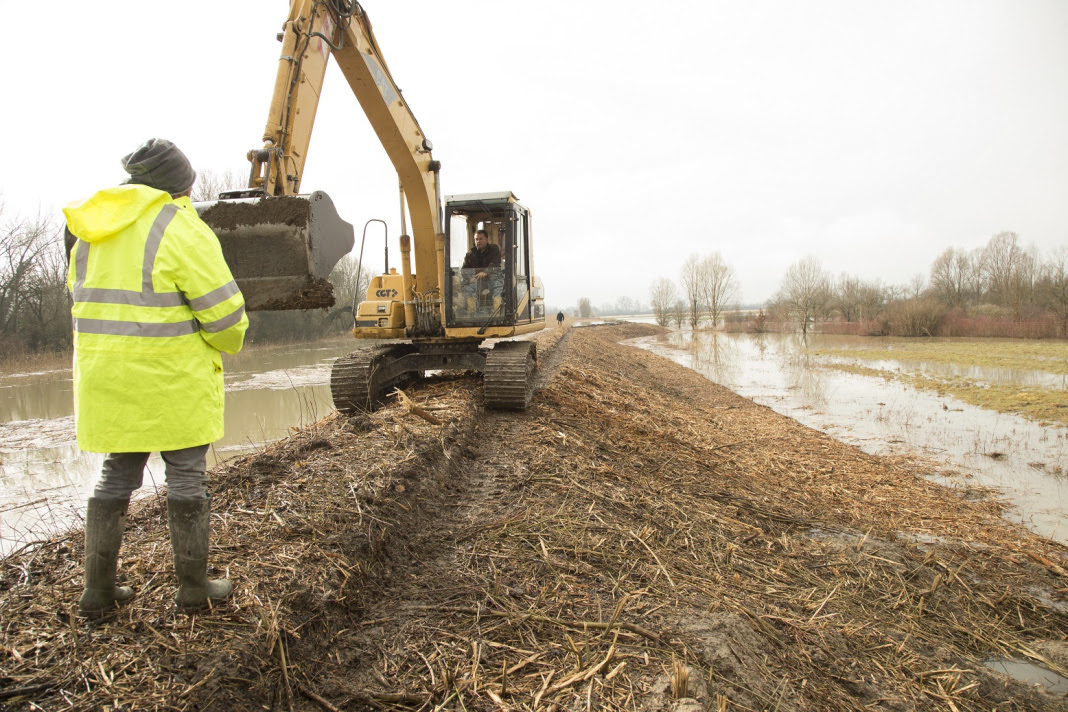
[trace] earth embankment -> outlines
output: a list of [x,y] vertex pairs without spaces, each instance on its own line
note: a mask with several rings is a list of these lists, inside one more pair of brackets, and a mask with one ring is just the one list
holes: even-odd
[[540,389],[524,414],[485,411],[476,378],[428,380],[376,413],[347,419],[335,414],[254,455],[232,461],[213,474],[213,565],[236,582],[233,599],[194,617],[176,611],[163,497],[150,499],[131,514],[119,581],[135,588],[135,601],[99,622],[76,618],[83,547],[77,534],[10,557],[0,566],[0,704],[16,709],[218,709],[347,710],[362,709],[1061,710],[1065,699],[1008,678],[982,665],[987,658],[1026,658],[1064,671],[1068,630],[1068,551],[1000,520],[996,501],[942,488],[924,480],[921,465],[870,456],[746,400],[665,359],[618,343],[655,327],[624,325],[543,332]]

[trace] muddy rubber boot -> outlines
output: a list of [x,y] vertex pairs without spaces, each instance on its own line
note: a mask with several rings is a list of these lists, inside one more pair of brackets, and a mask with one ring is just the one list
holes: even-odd
[[229,596],[232,590],[232,583],[226,579],[208,580],[206,574],[209,541],[210,497],[203,500],[184,500],[168,499],[168,521],[173,553],[173,559],[179,586],[175,601],[179,607],[185,609],[196,609],[205,607],[209,600],[222,600]]
[[134,591],[129,587],[115,585],[117,559],[123,536],[129,499],[116,500],[91,497],[88,501],[85,530],[85,587],[79,601],[79,612],[85,616],[97,616],[132,598]]
[[497,296],[493,297],[493,301],[494,313],[499,312],[502,302],[502,297]]
[[469,314],[474,314],[477,308],[476,297],[467,297],[466,301],[467,305],[467,310]]

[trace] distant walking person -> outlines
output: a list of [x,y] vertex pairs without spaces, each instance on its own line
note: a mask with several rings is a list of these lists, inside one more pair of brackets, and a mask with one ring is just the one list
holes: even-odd
[[130,495],[141,486],[149,453],[159,451],[165,463],[169,528],[178,583],[177,605],[194,609],[229,595],[233,587],[227,579],[207,580],[210,498],[206,491],[206,456],[209,444],[223,435],[224,387],[220,352],[239,352],[248,324],[243,297],[224,260],[218,238],[198,216],[189,199],[196,175],[186,156],[169,140],[152,138],[121,160],[129,179],[64,209],[69,240],[74,239],[67,284],[73,295],[74,391],[77,442],[81,450],[106,453],[101,476],[87,504],[85,586],[78,606],[84,615],[96,615],[132,598],[132,588],[115,585],[117,562]]
[[557,314],[556,319],[559,327],[563,322],[565,318],[564,312],[560,311]]

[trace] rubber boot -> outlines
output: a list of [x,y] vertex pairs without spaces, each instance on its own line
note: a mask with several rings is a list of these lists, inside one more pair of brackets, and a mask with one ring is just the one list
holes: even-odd
[[133,595],[132,588],[115,585],[117,559],[123,536],[129,499],[100,499],[92,496],[88,501],[85,530],[85,587],[79,601],[79,611],[84,616],[96,616],[129,600]]
[[467,309],[469,314],[474,314],[476,311],[476,297],[467,297],[466,301],[467,303]]
[[168,521],[173,553],[174,565],[179,584],[176,600],[178,607],[185,609],[197,609],[208,605],[209,600],[222,600],[229,596],[232,590],[232,583],[226,579],[208,580],[206,574],[209,537],[210,497],[202,500],[180,500],[168,498]]
[[494,314],[499,313],[502,301],[502,297],[497,296],[493,297]]

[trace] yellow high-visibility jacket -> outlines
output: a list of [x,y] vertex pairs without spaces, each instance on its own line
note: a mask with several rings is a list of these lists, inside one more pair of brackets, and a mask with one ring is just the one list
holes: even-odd
[[211,443],[223,435],[224,391],[221,351],[233,354],[241,349],[248,323],[241,294],[225,261],[217,236],[199,218],[188,198],[172,199],[169,194],[143,185],[122,185],[100,191],[88,199],[64,208],[68,229],[77,240],[71,252],[68,286],[73,295],[74,363],[74,394],[77,442],[81,449],[94,452],[153,452],[179,449]]

